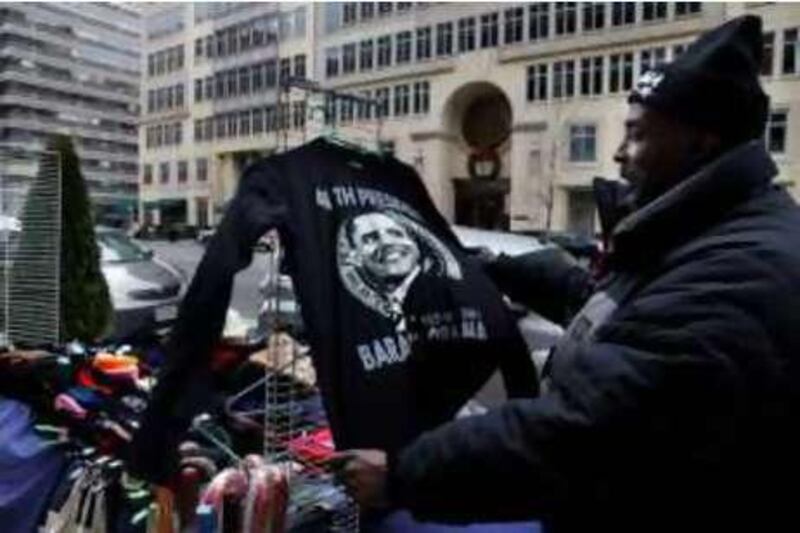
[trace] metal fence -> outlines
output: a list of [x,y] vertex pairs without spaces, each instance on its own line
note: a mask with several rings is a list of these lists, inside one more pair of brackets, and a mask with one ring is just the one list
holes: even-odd
[[0,345],[31,346],[58,342],[60,326],[60,254],[61,232],[61,172],[59,155],[54,152],[34,153],[0,145]]

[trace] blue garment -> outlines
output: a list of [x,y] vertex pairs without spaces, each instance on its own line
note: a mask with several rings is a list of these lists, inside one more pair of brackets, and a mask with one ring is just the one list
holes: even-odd
[[416,522],[408,511],[395,511],[384,517],[376,524],[363,524],[362,531],[366,533],[541,533],[541,528],[538,522],[486,523],[463,526],[446,525],[427,522]]
[[65,457],[62,449],[43,439],[35,433],[33,415],[26,404],[0,396],[0,522],[4,533],[29,533],[35,530],[48,506],[51,493],[59,480],[65,464]]

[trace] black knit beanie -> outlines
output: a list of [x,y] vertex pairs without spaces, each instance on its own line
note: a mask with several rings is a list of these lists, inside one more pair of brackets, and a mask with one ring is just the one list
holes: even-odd
[[631,103],[641,103],[686,123],[717,133],[728,143],[738,143],[763,136],[768,114],[769,99],[760,86],[759,73],[763,55],[762,21],[758,16],[746,15],[732,20],[704,34],[688,47],[684,54],[671,63],[665,64],[643,74],[627,100]]

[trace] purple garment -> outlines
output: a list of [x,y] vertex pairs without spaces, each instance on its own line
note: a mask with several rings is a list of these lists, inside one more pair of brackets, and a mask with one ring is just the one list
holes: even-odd
[[65,458],[61,448],[48,442],[35,433],[33,415],[26,404],[0,396],[0,522],[4,533],[29,533],[34,531],[47,508],[52,491],[59,480],[65,463]]
[[408,511],[396,511],[386,516],[377,524],[367,524],[361,530],[367,533],[541,533],[541,525],[537,522],[520,522],[475,524],[464,526],[455,526],[423,522],[416,522]]

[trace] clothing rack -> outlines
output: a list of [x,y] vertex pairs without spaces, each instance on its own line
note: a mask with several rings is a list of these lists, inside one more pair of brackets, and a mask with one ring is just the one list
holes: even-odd
[[[263,418],[264,459],[267,463],[280,466],[289,482],[287,517],[289,526],[295,525],[316,512],[325,511],[330,513],[329,531],[341,533],[356,533],[359,529],[359,514],[357,506],[335,482],[332,475],[324,466],[326,442],[332,447],[314,373],[309,356],[292,337],[285,336],[289,345],[268,341],[264,380],[264,413],[252,413]],[[283,253],[279,237],[275,234],[271,238],[272,246],[267,258],[267,294],[274,299],[267,308],[271,310],[269,330],[276,336],[286,322],[283,316],[287,311],[281,304],[281,264]]]
[[[308,141],[308,124],[313,123],[316,117],[315,112],[321,109],[324,125],[336,132],[340,123],[337,119],[339,102],[347,102],[358,106],[353,114],[358,114],[359,106],[370,122],[374,123],[374,131],[369,135],[378,149],[382,147],[382,134],[383,118],[380,113],[380,100],[373,98],[368,98],[360,94],[323,87],[317,82],[299,77],[290,77],[281,81],[281,95],[278,99],[284,104],[289,103],[292,90],[300,91],[305,95],[306,109],[306,119],[303,124],[303,142]],[[309,105],[310,97],[323,97],[323,105]],[[288,149],[288,128],[283,128],[283,150]],[[352,122],[347,124],[347,128],[354,131],[360,128],[355,124],[361,118],[353,118]]]

